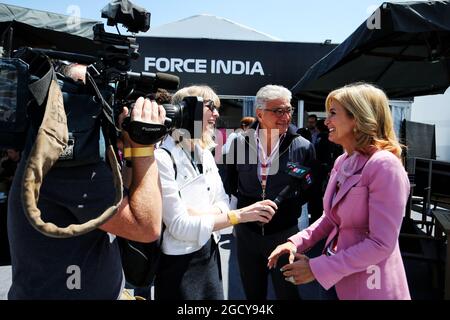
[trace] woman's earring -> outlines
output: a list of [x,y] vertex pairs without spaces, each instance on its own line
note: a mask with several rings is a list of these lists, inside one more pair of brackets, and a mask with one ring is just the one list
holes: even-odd
[[354,134],[356,134],[357,130],[358,129],[354,128],[353,129]]

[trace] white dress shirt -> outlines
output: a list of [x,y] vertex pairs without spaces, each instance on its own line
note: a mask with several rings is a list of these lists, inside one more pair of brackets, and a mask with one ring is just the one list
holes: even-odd
[[[211,214],[199,216],[192,216],[188,214],[187,207],[189,206],[197,210],[214,212],[213,206],[219,208],[225,215],[229,210],[228,197],[224,190],[222,182],[213,156],[210,151],[202,149],[196,145],[203,167],[203,173],[201,177],[197,168],[191,162],[190,158],[180,145],[176,145],[174,140],[171,136],[167,136],[161,145],[155,152],[162,189],[163,205],[163,222],[166,226],[161,250],[166,254],[177,255],[187,254],[199,250],[210,238],[214,233],[214,240],[219,241],[219,233],[213,232],[214,218]],[[176,181],[172,158],[175,162],[177,171]],[[164,148],[170,151],[172,157],[165,151],[160,148]]]

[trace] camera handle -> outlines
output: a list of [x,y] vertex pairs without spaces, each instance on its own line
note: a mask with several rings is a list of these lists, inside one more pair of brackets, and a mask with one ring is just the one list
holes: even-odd
[[114,203],[96,218],[82,224],[72,224],[66,227],[59,227],[52,223],[43,221],[41,217],[41,212],[37,207],[41,185],[45,176],[56,162],[64,149],[67,145],[68,137],[67,119],[64,108],[62,93],[60,88],[56,80],[56,76],[53,68],[49,61],[50,69],[45,76],[33,84],[30,89],[34,94],[46,92],[48,87],[48,96],[43,119],[34,144],[27,160],[23,178],[22,195],[22,202],[26,217],[34,228],[46,236],[57,238],[66,238],[81,235],[91,231],[102,225],[115,214],[122,200],[123,189],[122,184],[122,180],[118,163],[111,145],[108,148],[108,156],[112,169],[116,193]]
[[128,115],[124,120],[122,124],[122,129],[127,131],[133,141],[140,144],[147,145],[154,144],[162,140],[167,133],[167,127],[161,124],[151,123],[146,123],[139,121],[131,121],[131,119]]

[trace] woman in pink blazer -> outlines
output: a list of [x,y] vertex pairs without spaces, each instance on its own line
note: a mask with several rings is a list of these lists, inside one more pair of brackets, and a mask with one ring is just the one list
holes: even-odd
[[[309,227],[293,236],[285,243],[277,247],[268,258],[268,268],[274,268],[280,255],[289,254],[291,263],[284,266],[282,270],[286,280],[298,285],[315,280],[326,290],[335,290],[339,299],[411,299],[399,247],[398,238],[409,192],[409,180],[400,160],[401,148],[395,135],[387,98],[383,91],[371,85],[359,83],[338,89],[330,93],[326,100],[327,119],[325,123],[329,129],[329,140],[343,146],[345,153],[336,160],[323,200],[324,210],[322,217]],[[326,243],[322,256],[310,259],[302,254],[326,236]]]

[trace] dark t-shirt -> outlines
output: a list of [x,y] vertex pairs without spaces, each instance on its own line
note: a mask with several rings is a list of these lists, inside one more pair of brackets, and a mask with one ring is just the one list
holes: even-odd
[[[230,149],[231,160],[231,164],[227,164],[225,185],[227,193],[235,195],[238,200],[237,207],[241,208],[262,200],[262,189],[258,174],[258,167],[256,163],[258,146],[253,134],[247,132],[233,141],[237,146],[232,145]],[[296,162],[303,166],[310,167],[315,158],[315,153],[313,145],[304,138],[296,134],[295,128],[291,125],[288,130],[286,136],[282,142],[275,161],[276,165],[271,165],[269,177],[267,178],[266,199],[274,200],[285,187],[291,183],[291,178],[286,172],[287,165],[288,161]],[[291,228],[298,224],[298,219],[302,211],[302,206],[310,197],[309,190],[298,190],[294,189],[282,202],[272,220],[264,226],[265,235],[275,234]],[[261,225],[255,222],[251,222],[246,224],[248,228],[258,233],[262,232]],[[236,158],[233,157],[236,151]],[[252,128],[256,128],[256,123]]]
[[17,162],[14,161],[10,159],[5,159],[1,164],[1,166],[3,170],[0,174],[0,178],[6,178],[13,177],[15,173],[17,166]]
[[[111,241],[108,233],[98,229],[80,236],[64,239],[47,237],[34,229],[28,221],[22,208],[21,199],[21,183],[25,161],[20,161],[10,194],[8,210],[8,232],[11,250],[12,270],[12,285],[8,295],[8,299],[118,299],[123,279],[119,249],[116,240]],[[113,185],[111,172],[105,163],[101,162],[96,164],[70,168],[53,168],[45,177],[41,188],[38,206],[42,213],[42,219],[60,226],[66,226],[73,223],[85,222],[98,215],[113,202],[115,192]]]
[[1,164],[2,171],[0,173],[0,183],[1,181],[5,183],[6,183],[7,192],[10,189],[11,185],[12,177],[13,179],[17,166],[18,162],[16,162],[10,159],[5,159]]

